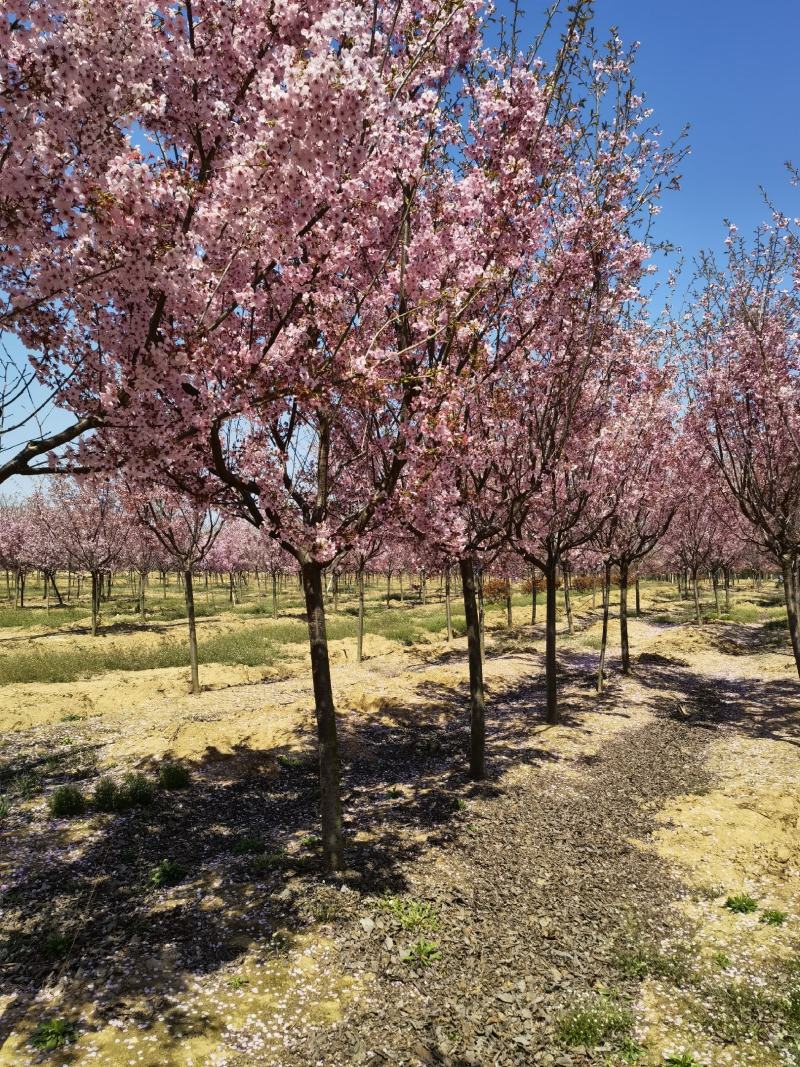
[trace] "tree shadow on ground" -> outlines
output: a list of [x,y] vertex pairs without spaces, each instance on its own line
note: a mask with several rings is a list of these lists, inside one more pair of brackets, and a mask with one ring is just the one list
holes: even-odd
[[[493,695],[488,728],[491,773],[487,782],[470,784],[467,774],[468,716],[463,691],[423,681],[416,692],[422,703],[384,707],[379,712],[342,714],[341,732],[348,870],[331,879],[320,868],[316,758],[307,725],[298,726],[294,742],[266,751],[241,744],[225,755],[212,748],[191,765],[191,786],[184,790],[156,789],[152,803],[108,815],[93,810],[69,820],[50,817],[46,802],[55,787],[74,784],[90,797],[99,777],[91,722],[73,726],[87,736],[61,760],[34,752],[55,739],[60,727],[34,731],[23,769],[42,769],[32,798],[12,795],[10,816],[1,825],[11,861],[0,875],[4,924],[0,945],[0,1044],[14,1029],[28,1039],[35,1022],[57,1017],[77,1021],[86,1040],[105,1040],[110,1028],[135,1047],[155,1038],[164,1064],[181,1043],[214,1031],[216,1016],[207,1004],[190,1019],[180,1006],[196,1003],[198,983],[209,988],[221,1004],[242,969],[275,972],[296,941],[311,933],[318,941],[320,917],[343,914],[365,896],[407,891],[406,871],[432,846],[450,840],[463,818],[466,799],[502,795],[502,772],[513,762],[542,763],[553,758],[530,733],[542,692],[538,682],[505,688]],[[60,1063],[79,1062],[86,1050],[85,1040],[58,1050]],[[158,765],[144,761],[137,767],[154,783]]]
[[716,729],[721,726],[737,730],[751,736],[783,741],[800,747],[800,687],[795,679],[750,679],[738,677],[717,677],[712,683],[705,677],[692,671],[683,660],[660,657],[657,663],[652,655],[645,669],[637,668],[635,677],[644,687],[655,691],[651,702],[654,713],[700,728]]

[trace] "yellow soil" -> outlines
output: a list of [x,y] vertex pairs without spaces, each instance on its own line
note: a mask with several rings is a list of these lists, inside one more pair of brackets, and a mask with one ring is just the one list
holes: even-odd
[[[707,763],[714,782],[708,793],[676,797],[659,815],[660,826],[652,840],[652,848],[676,868],[684,884],[702,892],[675,902],[678,921],[691,929],[704,963],[719,982],[759,984],[765,974],[796,956],[800,947],[800,742],[783,735],[793,718],[800,723],[800,700],[787,701],[780,727],[758,737],[762,725],[753,709],[752,734],[738,732],[719,735],[711,746]],[[647,1043],[661,1049],[690,1050],[706,1067],[782,1067],[787,1060],[755,1041],[741,1041],[734,1047],[714,1042],[691,1026],[692,1011],[698,1007],[689,993],[676,1001],[675,991],[653,978],[646,980],[639,1008]],[[726,681],[783,675],[783,656],[723,657]],[[720,656],[703,650],[698,634],[672,633],[672,646],[707,676],[719,673]],[[727,897],[745,892],[759,902],[759,912],[744,916],[724,907]],[[789,916],[782,926],[770,926],[759,920],[763,908],[780,910]],[[721,970],[719,959],[726,956],[731,963]]]
[[[111,1067],[135,1064],[145,1067],[210,1067],[230,1061],[231,1049],[225,1042],[226,1035],[246,1028],[257,1033],[241,1051],[254,1056],[256,1062],[280,1062],[280,1052],[295,1033],[308,1026],[331,1024],[340,1020],[347,1004],[359,995],[360,981],[338,973],[332,946],[328,940],[312,934],[287,935],[278,952],[245,941],[239,946],[244,952],[232,967],[203,982],[189,979],[176,965],[173,949],[168,944],[136,975],[130,976],[121,1008],[147,1025],[140,1028],[97,1019],[89,987],[85,1003],[73,1006],[85,1021],[75,1043],[69,1046],[65,1056],[69,1062],[96,1063]],[[27,1067],[41,1061],[27,1043],[29,1027],[25,1024],[0,1047],[0,1067]],[[153,991],[157,988],[160,1001],[154,1008]],[[47,1018],[44,1006],[39,1007],[39,1018]],[[11,999],[0,997],[0,1009]]]

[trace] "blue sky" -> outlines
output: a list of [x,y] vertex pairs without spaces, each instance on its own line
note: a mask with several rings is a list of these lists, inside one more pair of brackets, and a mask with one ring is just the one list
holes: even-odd
[[[657,236],[680,245],[689,261],[703,248],[720,248],[725,235],[722,218],[730,218],[744,234],[768,216],[758,188],[764,186],[774,201],[789,214],[800,215],[800,191],[791,187],[785,165],[789,159],[800,165],[800,0],[596,0],[596,24],[601,40],[611,26],[616,26],[624,42],[640,41],[636,78],[666,135],[673,136],[688,122],[691,154],[684,164],[681,192],[666,194]],[[520,25],[530,40],[541,23],[542,6],[534,0],[523,0],[527,13]]]
[[[720,248],[725,235],[722,219],[729,218],[746,234],[768,215],[758,188],[763,185],[777,204],[789,214],[800,215],[800,190],[792,189],[784,164],[791,159],[800,165],[800,0],[630,0],[596,0],[596,27],[601,40],[613,24],[625,42],[640,41],[637,84],[646,95],[667,137],[674,136],[689,122],[691,154],[684,163],[681,192],[666,194],[655,236],[680,246],[689,263],[702,248]],[[528,10],[520,23],[524,44],[532,40],[540,29],[546,0],[523,0]],[[29,491],[31,486],[16,479],[0,492]],[[68,421],[57,412],[47,423],[51,431]],[[508,0],[497,0],[502,11]]]

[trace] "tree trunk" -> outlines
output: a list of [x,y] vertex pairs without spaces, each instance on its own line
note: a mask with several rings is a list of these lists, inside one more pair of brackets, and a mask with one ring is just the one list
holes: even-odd
[[638,574],[635,581],[635,610],[637,618],[641,616],[641,608],[640,585],[640,579]]
[[470,557],[460,559],[460,567],[467,633],[471,708],[470,737],[470,777],[476,781],[485,777],[485,701],[480,631],[480,620],[477,599],[474,560]]
[[531,598],[531,625],[535,627],[537,620],[537,583],[535,567],[531,567],[531,583],[532,589]]
[[696,621],[699,625],[701,621],[697,571],[696,569],[692,571],[692,581]]
[[725,609],[726,613],[730,613],[730,569],[726,567],[724,570],[724,582],[725,604]]
[[272,615],[273,619],[278,619],[277,587],[277,576],[276,572],[272,572]]
[[510,578],[507,579],[506,592],[506,604],[507,626],[510,630],[513,625],[512,587]]
[[391,571],[387,571],[386,603],[387,609],[391,607]]
[[557,684],[556,640],[557,560],[553,557],[548,557],[546,569],[546,641],[545,662],[546,684],[546,720],[548,724],[558,724],[559,718]]
[[139,586],[138,609],[141,618],[144,620],[145,616],[145,589],[147,576],[147,572],[139,572]]
[[50,577],[51,586],[52,590],[56,597],[59,606],[63,606],[64,601],[62,595],[59,590],[57,586],[55,574],[54,572]]
[[445,569],[444,579],[445,591],[445,609],[447,633],[447,641],[451,642],[453,638],[451,598],[451,579],[450,568],[448,565]]
[[191,674],[191,694],[200,694],[199,672],[195,612],[193,589],[193,579],[191,569],[186,569],[183,574],[183,581],[188,623],[190,668]]
[[479,631],[481,659],[483,665],[485,663],[485,606],[483,586],[483,572],[481,567],[475,568],[473,563],[473,567],[477,572],[475,578],[478,611]]
[[568,632],[570,636],[574,635],[574,625],[571,601],[570,574],[570,570],[568,565],[562,565],[562,573],[564,589],[564,593],[565,613],[567,618]]
[[630,673],[630,657],[627,610],[628,581],[629,577],[628,570],[628,564],[623,562],[620,566],[619,571],[620,597],[620,623],[621,645],[622,673],[626,675]]
[[781,559],[781,566],[788,623],[793,651],[797,670],[800,678],[800,634],[798,616],[798,607],[794,572],[792,561],[788,555],[783,555]]
[[359,666],[362,663],[363,657],[364,621],[364,574],[363,569],[358,571],[357,578],[358,611],[357,628],[357,640],[356,661]]
[[603,609],[602,631],[597,683],[597,694],[602,694],[604,687],[604,668],[607,644],[610,600],[611,566],[608,562],[604,566],[604,574],[602,591]]
[[91,573],[91,632],[93,637],[97,635],[98,619],[99,585],[99,577],[98,572],[93,570]]
[[342,813],[340,790],[340,765],[336,718],[331,681],[322,586],[322,567],[314,561],[303,564],[302,574],[308,625],[318,738],[320,791],[323,854],[327,870],[340,870],[343,865]]

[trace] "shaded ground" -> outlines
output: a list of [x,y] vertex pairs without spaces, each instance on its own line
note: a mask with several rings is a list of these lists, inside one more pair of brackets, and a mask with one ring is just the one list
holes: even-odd
[[[635,678],[612,680],[602,700],[591,693],[596,622],[588,606],[579,633],[562,648],[564,726],[547,730],[541,723],[540,642],[527,630],[496,634],[488,649],[490,779],[477,787],[465,779],[466,675],[463,647],[434,643],[411,651],[372,637],[372,660],[357,672],[343,642],[334,673],[342,726],[350,871],[327,882],[317,873],[316,786],[305,674],[205,693],[197,701],[165,692],[136,707],[14,731],[0,747],[0,793],[10,797],[0,843],[0,1065],[51,1061],[28,1044],[37,1024],[58,1019],[77,1029],[52,1062],[123,1064],[521,1064],[662,1063],[668,1054],[699,1052],[699,1064],[790,1065],[800,1034],[800,983],[792,1015],[798,930],[800,734],[796,693],[784,652],[757,623],[696,627],[634,622]],[[135,766],[154,781],[161,757],[177,753],[192,762],[189,789],[156,789],[152,803],[123,812],[53,819],[46,801],[58,784],[73,783],[90,793],[102,770],[120,777]],[[727,894],[743,891],[788,918],[778,927],[724,909]],[[603,1025],[587,1029],[586,1010]]]

